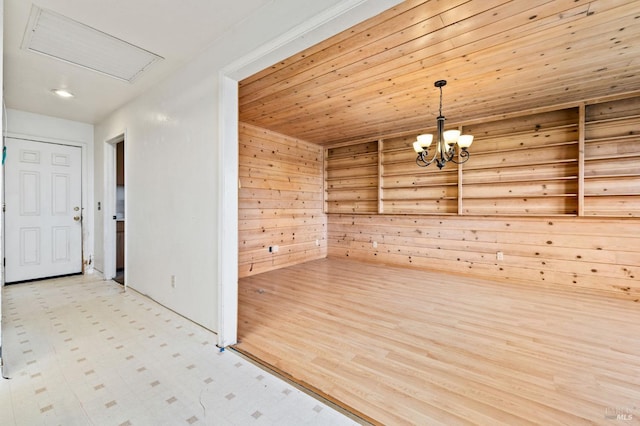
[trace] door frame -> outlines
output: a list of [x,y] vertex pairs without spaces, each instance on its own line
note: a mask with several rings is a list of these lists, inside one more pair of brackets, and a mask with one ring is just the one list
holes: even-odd
[[[77,147],[81,147],[81,202],[82,224],[81,241],[82,274],[94,273],[93,236],[93,227],[94,219],[93,210],[89,207],[93,205],[93,192],[88,189],[92,187],[93,171],[89,159],[93,157],[92,147],[88,143],[83,142],[59,139],[48,137],[42,137],[11,132],[6,132],[5,137],[15,139],[46,143]],[[1,189],[3,194],[3,200],[5,195],[4,168],[3,169],[3,185]],[[6,242],[3,238],[3,254],[7,251]],[[2,235],[5,236],[5,224],[3,220],[2,227]],[[4,272],[2,278],[2,285],[4,285]]]
[[[126,131],[104,142],[104,186],[103,190],[104,198],[102,209],[103,213],[103,242],[104,264],[103,273],[105,280],[113,279],[116,275],[116,221],[112,219],[116,211],[116,158],[117,144],[121,142],[125,143],[124,147],[126,151]],[[127,221],[125,220],[125,282],[124,287],[126,290],[128,281],[127,276],[128,271],[127,264],[127,254],[128,250],[126,249]],[[125,218],[127,217],[127,192],[125,187]],[[127,173],[125,163],[125,182]]]

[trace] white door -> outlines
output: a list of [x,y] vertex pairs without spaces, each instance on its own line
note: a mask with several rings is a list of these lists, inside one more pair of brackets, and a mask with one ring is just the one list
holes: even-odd
[[82,221],[81,198],[81,148],[71,146],[17,139],[6,138],[7,153],[5,168],[5,228],[6,232],[5,247],[5,279],[6,283],[82,272]]

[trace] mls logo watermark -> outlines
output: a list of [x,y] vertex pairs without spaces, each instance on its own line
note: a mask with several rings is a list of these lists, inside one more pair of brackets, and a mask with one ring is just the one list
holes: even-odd
[[634,413],[637,407],[629,408],[623,408],[615,407],[613,408],[605,408],[605,419],[612,420],[628,421],[632,421],[634,417]]

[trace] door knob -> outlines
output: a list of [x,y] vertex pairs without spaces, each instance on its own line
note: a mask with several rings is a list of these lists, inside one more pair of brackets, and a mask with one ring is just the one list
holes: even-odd
[[74,221],[80,221],[80,216],[74,216]]

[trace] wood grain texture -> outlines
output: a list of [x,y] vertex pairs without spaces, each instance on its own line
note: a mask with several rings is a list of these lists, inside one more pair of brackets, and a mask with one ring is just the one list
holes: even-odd
[[436,80],[445,79],[449,82],[444,91],[444,113],[452,125],[546,106],[573,103],[624,93],[637,92],[640,85],[640,63],[636,59],[640,53],[640,0],[546,0],[512,1],[499,0],[443,1],[404,1],[395,7],[280,62],[239,83],[240,120],[316,143],[326,145],[365,139],[375,140],[394,132],[411,131],[417,134],[431,126],[438,114],[438,91],[432,86]]
[[[597,294],[634,300],[640,299],[640,223],[637,219],[535,218],[516,217],[504,218],[449,216],[428,217],[415,215],[330,215],[328,219],[328,257],[339,258],[457,274],[514,283],[530,283],[542,287]],[[496,252],[503,252],[504,260],[498,262]]]
[[638,98],[631,98],[586,106],[584,153],[584,215],[591,216],[623,215],[640,218],[640,101],[634,102]]
[[325,212],[330,213],[374,213],[379,211],[379,144],[377,140],[372,142],[360,143],[325,150],[325,177],[326,181]]
[[257,358],[378,424],[425,424],[558,425],[607,424],[606,416],[617,410],[631,409],[636,423],[640,385],[640,305],[631,301],[533,286],[507,284],[464,277],[360,263],[350,260],[324,259],[240,279],[238,349]]
[[[326,256],[326,217],[323,211],[323,153],[319,146],[240,122],[239,145],[239,276],[242,277]],[[269,246],[279,246],[279,252],[269,252]]]
[[[326,196],[328,213],[431,214],[471,215],[576,216],[640,217],[640,96],[540,112],[527,112],[499,120],[490,120],[461,127],[463,133],[475,135],[470,161],[456,167],[452,162],[440,170],[434,165],[425,168],[417,167],[411,145],[415,136],[392,136],[381,138],[375,153],[375,142],[357,143],[326,149]],[[433,156],[435,148],[431,147],[429,156]],[[375,186],[377,172],[379,187]]]

